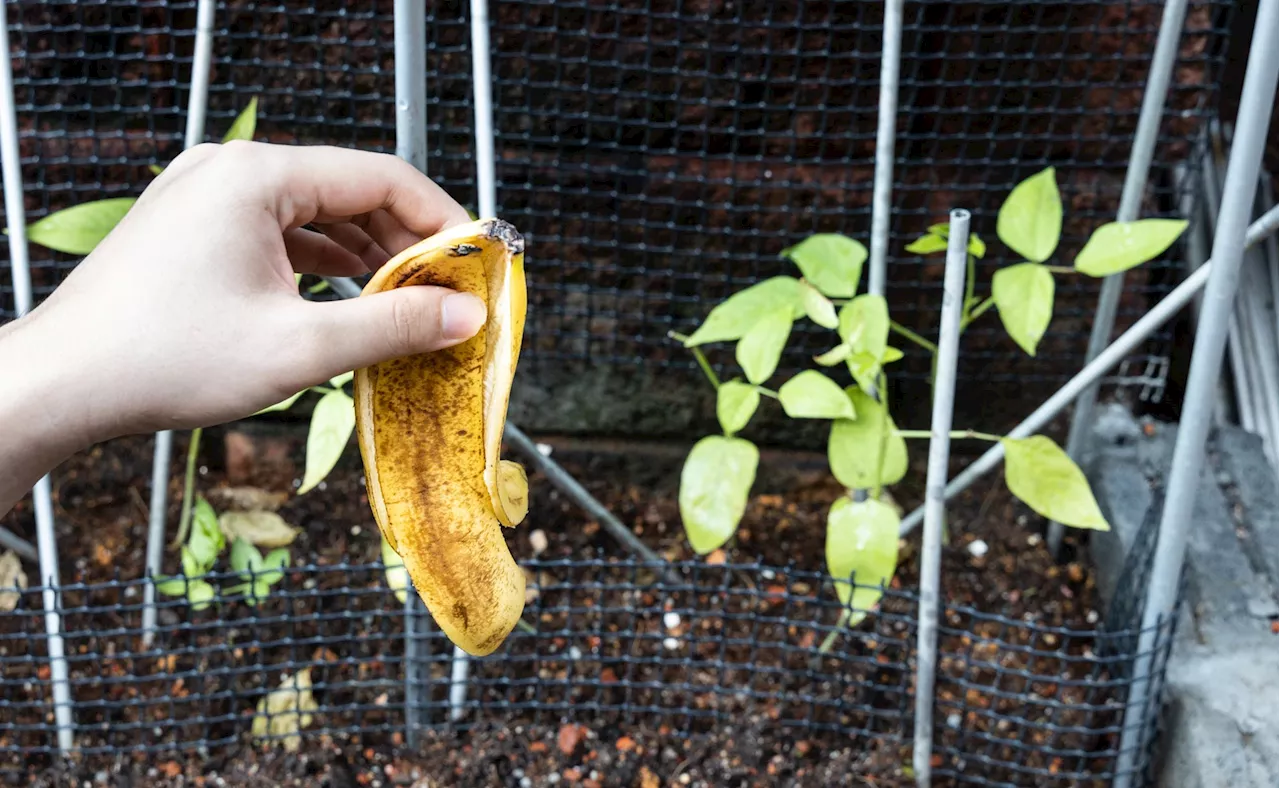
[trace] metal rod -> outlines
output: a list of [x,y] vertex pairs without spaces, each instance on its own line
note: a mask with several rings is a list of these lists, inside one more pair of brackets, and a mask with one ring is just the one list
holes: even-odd
[[6,528],[0,526],[0,546],[13,551],[19,556],[33,561],[38,560],[38,551],[34,545],[19,536]]
[[887,257],[892,206],[891,197],[894,174],[894,164],[904,0],[885,0],[875,162],[872,202],[872,221],[869,256],[868,294],[884,295],[887,276]]
[[[32,492],[37,538],[37,551],[43,603],[57,744],[60,752],[65,755],[74,747],[72,704],[60,611],[58,559],[50,478],[46,475],[37,481]],[[33,305],[33,296],[27,240],[20,152],[6,4],[0,3],[0,93],[0,162],[3,166],[4,203],[9,226],[10,254],[16,314],[20,317],[30,311]]]
[[970,218],[968,210],[952,210],[944,282],[943,306],[940,320],[927,474],[924,529],[921,553],[920,595],[917,638],[917,665],[913,753],[913,767],[917,784],[921,788],[932,785],[933,714],[937,659],[937,634],[939,610],[942,539],[945,517],[945,485],[947,480],[962,307],[964,300]]
[[[1146,86],[1117,215],[1117,222],[1130,222],[1138,219],[1163,115],[1186,12],[1187,0],[1166,0],[1158,37]],[[1097,358],[1110,342],[1124,285],[1124,273],[1120,273],[1104,278],[1086,352],[1086,364]],[[1066,447],[1067,453],[1078,462],[1087,446],[1099,387],[1095,384],[1087,387],[1076,401]],[[1047,536],[1047,545],[1055,557],[1059,554],[1064,533],[1062,523],[1050,522]]]
[[[217,4],[217,0],[199,0],[198,4],[191,80],[183,149],[189,149],[203,142],[205,134],[212,54],[212,42]],[[160,577],[166,523],[169,470],[172,452],[173,436],[171,431],[159,431],[155,436],[147,541],[145,556],[147,578]],[[156,591],[154,582],[147,582],[142,589],[144,594],[141,623],[143,648],[149,648],[153,642],[156,626]]]
[[[420,0],[395,0],[393,11],[396,112],[396,154],[423,173],[427,172],[426,117],[426,4]],[[424,637],[430,620],[424,613],[423,604],[406,572],[406,592],[404,601],[406,742],[410,749],[417,746],[423,720],[421,656],[428,648]],[[361,289],[349,279],[329,279],[335,292],[342,297],[357,297]]]
[[[1185,280],[1030,415],[1008,433],[1009,437],[1029,437],[1064,410],[1085,387],[1099,380],[1142,342],[1195,298],[1210,276],[1215,262],[1211,259]],[[945,498],[950,499],[964,490],[1000,463],[1004,455],[1003,444],[995,444],[947,485]],[[1245,246],[1256,244],[1275,232],[1280,221],[1280,208],[1275,208],[1249,226]],[[924,508],[919,506],[903,520],[899,534],[906,536],[922,523]]]
[[1234,311],[1241,264],[1246,246],[1246,234],[1275,103],[1278,75],[1275,58],[1280,42],[1280,6],[1276,0],[1261,0],[1255,25],[1213,245],[1213,269],[1205,289],[1202,314],[1194,342],[1183,408],[1173,453],[1156,548],[1146,594],[1131,687],[1121,733],[1115,785],[1125,788],[1132,784],[1154,690],[1153,676],[1157,671],[1154,653],[1162,625],[1172,618],[1185,556],[1192,511],[1196,500],[1211,423],[1212,403],[1222,366],[1230,317]]

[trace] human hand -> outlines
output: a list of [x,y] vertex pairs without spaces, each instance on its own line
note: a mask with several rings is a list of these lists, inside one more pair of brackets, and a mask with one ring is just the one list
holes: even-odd
[[[394,357],[439,349],[471,338],[483,324],[486,309],[481,299],[439,288],[413,287],[346,301],[311,303],[299,296],[293,273],[350,276],[373,271],[402,249],[449,226],[470,221],[467,212],[424,175],[393,156],[325,147],[296,147],[236,142],[198,146],[182,154],[147,188],[125,218],[36,310],[0,330],[0,360],[8,370],[22,370],[0,390],[0,415],[40,426],[40,434],[26,436],[65,454],[115,436],[165,429],[206,426],[244,417],[333,376]],[[308,223],[324,232],[302,230]]]

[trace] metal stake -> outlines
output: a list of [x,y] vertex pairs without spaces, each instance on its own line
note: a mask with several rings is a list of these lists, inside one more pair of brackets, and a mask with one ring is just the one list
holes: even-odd
[[[427,87],[426,80],[425,3],[413,0],[395,0],[393,10],[396,106],[396,154],[425,174],[427,169],[426,110]],[[424,722],[422,697],[421,654],[426,651],[425,634],[430,625],[428,617],[422,615],[425,607],[406,572],[406,594],[404,603],[406,742],[411,749],[417,745],[419,731]],[[344,286],[334,286],[335,292],[344,297],[357,297],[360,289],[351,280],[343,280]],[[419,620],[424,631],[419,632]]]
[[[1168,0],[1164,8],[1159,34],[1143,99],[1117,216],[1118,222],[1130,222],[1138,219],[1151,165],[1185,17],[1187,0]],[[1124,283],[1124,273],[1118,273],[1104,279],[1086,353],[1086,363],[1094,361],[1110,342]],[[1086,449],[1099,387],[1093,383],[1082,392],[1075,405],[1066,448],[1068,454],[1079,463],[1081,453]],[[1054,557],[1058,555],[1064,533],[1062,523],[1050,522],[1047,536],[1047,544]]]
[[[197,19],[187,120],[184,138],[184,149],[189,149],[204,141],[211,67],[213,30],[217,5],[216,0],[199,0],[197,7]],[[173,439],[172,431],[158,431],[155,436],[147,541],[145,559],[147,577],[153,580],[160,575],[164,541],[169,473]],[[141,624],[143,649],[149,648],[154,640],[156,625],[156,590],[154,582],[147,582],[143,588],[144,595]]]
[[931,786],[931,757],[933,741],[933,711],[936,676],[942,538],[945,516],[945,485],[948,472],[950,433],[953,418],[954,396],[967,262],[970,215],[966,210],[952,210],[944,282],[943,307],[940,321],[926,486],[925,521],[921,555],[920,600],[918,618],[913,767],[917,784],[921,788]]
[[[64,756],[74,747],[73,734],[72,703],[60,612],[58,561],[50,479],[47,475],[36,482],[32,492],[37,536],[37,549],[50,671],[50,676],[58,749]],[[0,3],[0,99],[0,160],[3,164],[4,203],[9,225],[10,250],[16,313],[20,317],[32,309],[33,299],[25,221],[25,209],[6,4]]]
[[877,132],[872,203],[872,223],[869,254],[868,293],[876,295],[885,295],[887,257],[892,206],[891,197],[894,173],[894,162],[904,0],[886,0],[884,4],[884,26],[883,31]]
[[1154,653],[1160,629],[1172,616],[1184,560],[1192,511],[1198,491],[1212,415],[1212,404],[1221,370],[1230,318],[1233,312],[1248,222],[1255,196],[1261,162],[1274,107],[1278,78],[1275,58],[1280,42],[1280,9],[1276,0],[1261,0],[1258,10],[1213,246],[1214,266],[1205,290],[1203,309],[1195,339],[1182,415],[1178,429],[1154,559],[1146,594],[1132,685],[1121,734],[1115,785],[1125,788],[1132,784],[1153,691]]
[[[1020,438],[1032,435],[1060,413],[1089,385],[1095,383],[1180,310],[1192,302],[1208,280],[1215,263],[1210,259],[1154,307],[1030,415],[1008,433],[1008,437]],[[947,499],[954,497],[998,465],[1004,455],[1003,444],[995,444],[947,485],[945,493]],[[1246,238],[1246,246],[1251,246],[1274,234],[1280,221],[1280,208],[1274,208],[1250,226]],[[925,513],[923,505],[911,512],[903,521],[899,533],[904,537],[921,524]]]

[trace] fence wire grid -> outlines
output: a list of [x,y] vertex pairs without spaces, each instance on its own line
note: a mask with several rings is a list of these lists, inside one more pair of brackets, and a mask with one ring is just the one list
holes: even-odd
[[[526,234],[531,295],[526,343],[529,374],[573,362],[691,370],[692,361],[666,338],[668,330],[690,331],[717,299],[785,268],[777,253],[813,232],[834,230],[867,241],[882,28],[881,2],[841,0],[718,3],[663,0],[528,2],[493,0],[490,11],[499,212]],[[994,242],[995,211],[1013,185],[1046,165],[1056,166],[1068,210],[1059,258],[1069,261],[1094,227],[1113,219],[1163,4],[1143,0],[1050,2],[906,3],[887,293],[897,320],[927,333],[936,324],[942,259],[909,256],[903,246],[956,205],[973,211],[975,230]],[[85,200],[139,193],[151,177],[147,167],[170,160],[180,151],[193,45],[195,2],[8,0],[29,220]],[[260,138],[279,142],[343,144],[384,151],[394,150],[393,3],[341,0],[229,1],[218,6],[208,132],[215,140],[252,97],[260,98]],[[1194,183],[1175,183],[1170,165],[1199,155],[1193,143],[1215,106],[1233,5],[1227,0],[1192,0],[1188,12],[1143,214],[1167,217]],[[429,173],[461,201],[475,208],[469,15],[464,2],[430,3],[427,27]],[[1069,277],[1060,281],[1055,319],[1034,360],[1024,357],[991,320],[969,329],[960,380],[1061,383],[1082,361],[1097,283]],[[1128,278],[1120,329],[1178,281],[1178,247]],[[1145,388],[1163,382],[1171,336],[1157,336],[1132,365]],[[48,294],[77,260],[34,248],[37,299]],[[817,349],[817,334],[801,328],[804,337],[783,360],[787,372]],[[979,279],[1012,260],[1002,246],[992,242]],[[0,319],[13,318],[8,276],[0,288]],[[904,375],[920,379],[929,366],[909,356]]]
[[[536,741],[555,740],[562,723],[582,724],[605,742],[656,731],[696,741],[753,734],[761,764],[797,738],[858,753],[845,774],[893,779],[910,762],[917,596],[891,588],[861,625],[844,631],[825,655],[820,645],[836,627],[841,605],[828,576],[760,565],[675,564],[676,579],[663,577],[654,564],[601,559],[527,562],[531,582],[524,622],[495,656],[473,661],[461,720],[450,722],[449,681],[452,650],[444,636],[423,620],[418,664],[406,665],[402,649],[405,614],[378,565],[294,568],[256,607],[220,590],[211,609],[196,612],[182,598],[164,601],[157,639],[149,649],[139,645],[142,579],[62,586],[60,593],[75,709],[77,756],[60,763],[53,740],[39,588],[21,591],[14,613],[0,617],[0,763],[9,779],[82,775],[149,767],[178,756],[189,774],[204,774],[210,764],[251,763],[268,776],[295,764],[282,749],[288,739],[304,738],[306,753],[325,746],[413,755],[426,736],[464,746],[488,730],[506,730],[529,760],[522,771],[537,776]],[[1131,614],[1103,621],[1097,630],[1064,629],[958,606],[944,606],[941,616],[935,747],[936,773],[952,785],[1107,785],[1115,775],[1118,735],[1136,643]],[[405,675],[421,682],[420,729],[406,732]],[[1162,676],[1172,628],[1162,628],[1150,666]],[[1147,780],[1156,725],[1152,713],[1138,764]],[[262,707],[264,697],[300,698],[305,691],[309,702]],[[305,672],[310,681],[278,694],[283,678]],[[574,761],[552,758],[552,773]],[[623,773],[604,784],[630,785]]]

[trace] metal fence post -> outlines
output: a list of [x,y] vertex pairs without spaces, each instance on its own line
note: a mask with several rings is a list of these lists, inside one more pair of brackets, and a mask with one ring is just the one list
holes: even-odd
[[[423,173],[427,171],[426,69],[426,7],[420,0],[396,0],[393,7],[395,83],[396,154]],[[406,571],[406,592],[404,604],[405,654],[404,667],[406,744],[411,748],[417,745],[419,731],[423,723],[422,678],[420,671],[421,652],[425,649],[424,632],[419,632],[419,621],[428,626],[421,600]],[[351,283],[351,288],[334,288],[345,297],[357,297],[360,289]]]
[[[1138,219],[1162,119],[1173,68],[1178,56],[1178,46],[1184,22],[1187,0],[1168,0],[1165,5],[1148,80],[1145,90],[1117,215],[1117,222],[1130,222]],[[1091,362],[1107,347],[1114,327],[1120,298],[1123,292],[1124,274],[1119,272],[1104,279],[1086,353],[1086,363]],[[1099,387],[1096,383],[1087,387],[1076,400],[1066,447],[1067,453],[1078,463],[1087,444]],[[1058,555],[1064,534],[1062,523],[1051,522],[1048,529],[1047,544],[1054,557]]]
[[894,164],[904,0],[885,0],[881,63],[872,203],[872,223],[869,254],[868,294],[884,295],[887,277],[887,259],[892,206],[891,198],[894,175]]
[[928,788],[932,781],[933,710],[937,661],[937,629],[941,593],[940,584],[942,539],[945,517],[945,486],[948,473],[950,434],[952,424],[961,317],[964,298],[970,219],[968,210],[952,210],[945,273],[942,311],[940,321],[926,486],[925,523],[921,551],[920,596],[917,637],[917,658],[913,761],[916,784],[922,788]]
[[[1213,267],[1212,258],[1198,269],[1083,369],[1008,433],[1009,437],[1020,438],[1032,435],[1069,406],[1084,388],[1098,381],[1136,347],[1184,307],[1193,301],[1208,280]],[[1004,456],[1003,444],[996,444],[952,480],[946,487],[946,498],[951,498],[964,490],[996,466]],[[1280,222],[1280,208],[1275,208],[1250,225],[1245,240],[1246,248],[1274,235]],[[921,506],[911,512],[903,521],[900,534],[905,536],[922,523],[925,508]]]
[[[32,491],[37,538],[37,551],[43,602],[54,715],[58,748],[63,755],[68,754],[74,745],[73,734],[72,703],[60,612],[59,571],[50,478],[46,475],[37,481]],[[8,218],[12,272],[16,313],[20,318],[34,306],[25,223],[25,208],[6,3],[0,3],[0,105],[0,160],[3,164],[3,182],[5,210]]]
[[[172,431],[156,432],[154,449],[147,539],[145,559],[147,576],[153,580],[143,586],[144,599],[142,613],[142,646],[149,649],[153,641],[156,627],[156,590],[154,579],[160,575],[164,545],[170,460],[173,440]],[[205,133],[212,53],[212,40],[217,4],[216,0],[198,0],[197,18],[188,110],[184,139],[184,149],[189,149],[203,142]]]
[[1131,688],[1121,734],[1116,786],[1131,786],[1153,693],[1154,653],[1160,629],[1172,617],[1183,565],[1192,511],[1197,495],[1212,418],[1212,405],[1220,373],[1231,316],[1233,312],[1248,222],[1255,196],[1262,156],[1272,119],[1278,79],[1275,59],[1280,39],[1278,0],[1262,0],[1259,5],[1213,246],[1213,269],[1206,286],[1202,312],[1195,338],[1182,415],[1175,444],[1154,559],[1146,593]]

